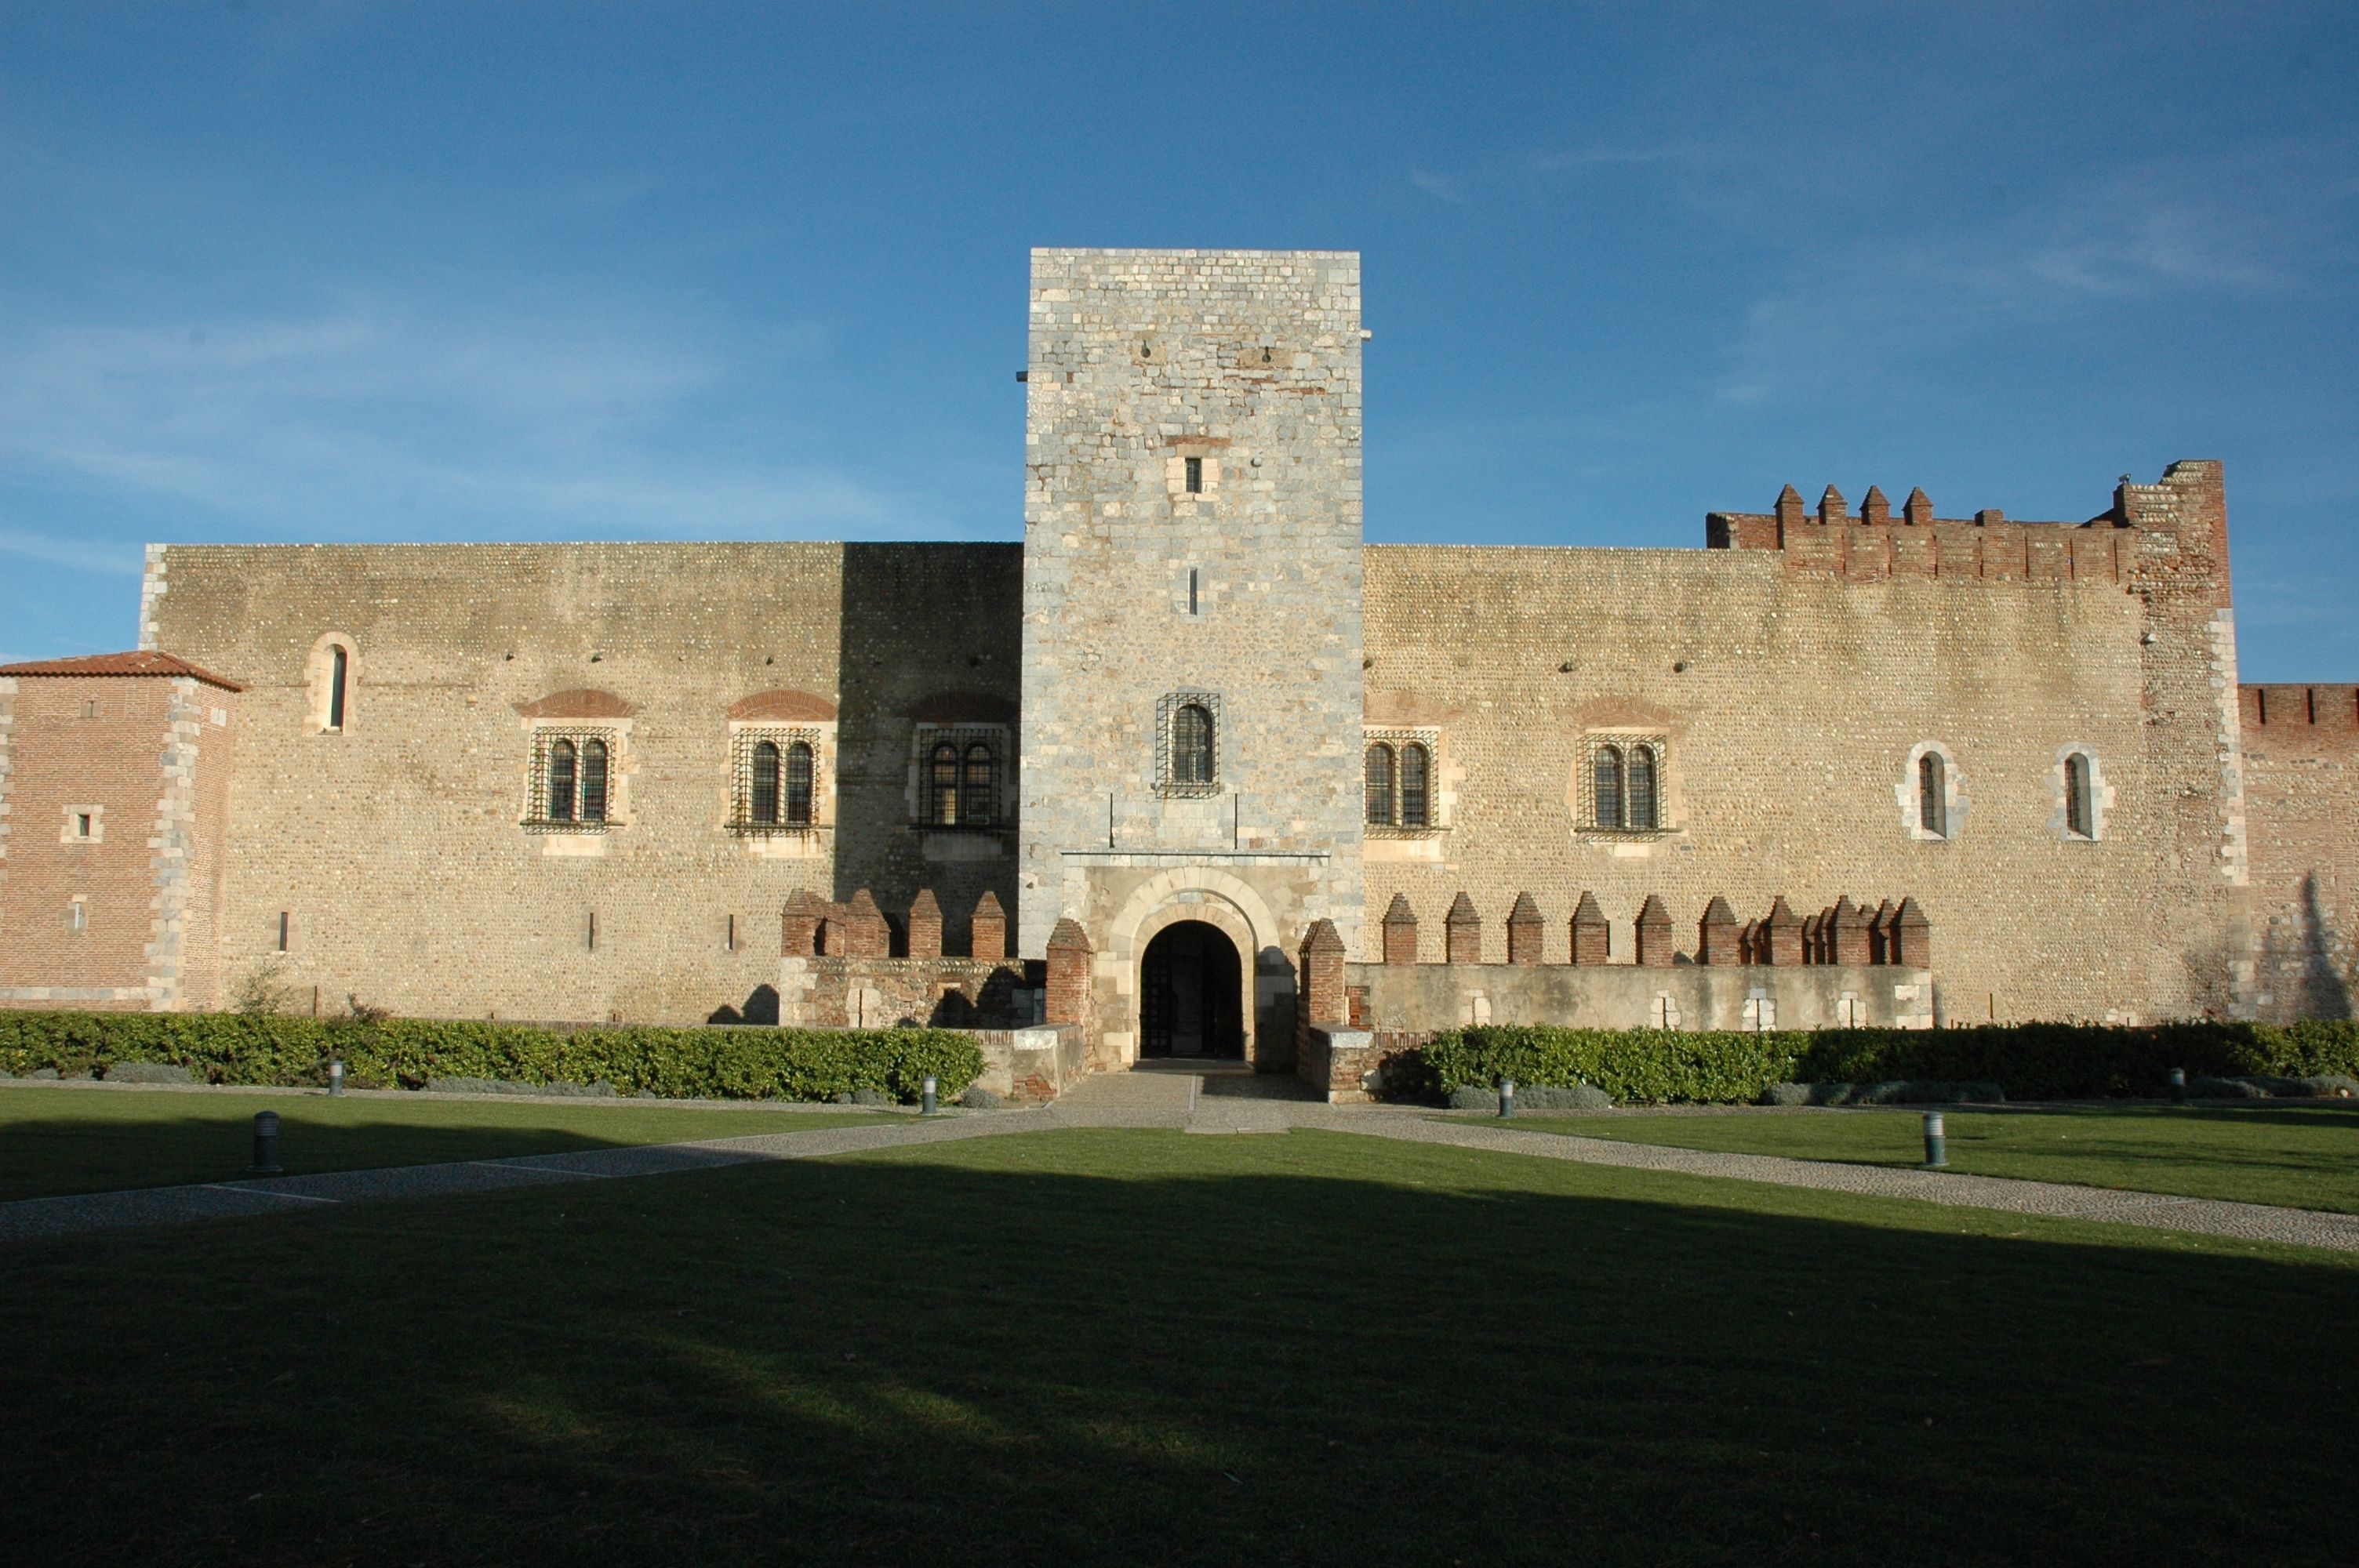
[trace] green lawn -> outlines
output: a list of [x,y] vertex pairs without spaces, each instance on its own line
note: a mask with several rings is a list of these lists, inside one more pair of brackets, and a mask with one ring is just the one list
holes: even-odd
[[1108,1130],[978,1139],[868,1155],[47,1240],[6,1248],[10,1352],[0,1359],[0,1420],[27,1444],[8,1510],[12,1553],[37,1562],[1396,1563],[2347,1562],[2343,1497],[2359,1448],[2349,1346],[2359,1335],[2359,1258],[1319,1132],[1227,1138]]
[[[2328,1210],[2359,1213],[2359,1108],[2074,1107],[1945,1111],[1950,1168],[1960,1172]],[[1922,1113],[1863,1108],[1701,1114],[1532,1115],[1513,1119],[1516,1129],[1701,1149],[1853,1162],[1916,1166],[1923,1162]]]
[[291,1174],[811,1130],[875,1119],[875,1114],[670,1107],[633,1102],[528,1103],[494,1098],[470,1100],[213,1093],[135,1092],[0,1087],[0,1201],[51,1195],[238,1179],[249,1173],[254,1113],[274,1109],[281,1119],[281,1165]]

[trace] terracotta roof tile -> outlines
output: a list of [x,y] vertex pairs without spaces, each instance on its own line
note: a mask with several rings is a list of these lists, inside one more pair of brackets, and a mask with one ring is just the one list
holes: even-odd
[[0,665],[0,676],[188,676],[230,691],[243,691],[243,685],[161,651],[143,650],[63,659],[29,662]]

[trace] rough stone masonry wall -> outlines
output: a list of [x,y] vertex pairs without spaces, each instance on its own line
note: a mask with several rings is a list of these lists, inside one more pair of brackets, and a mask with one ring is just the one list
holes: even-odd
[[[1111,1061],[1135,1049],[1138,954],[1182,902],[1240,945],[1256,1036],[1291,1049],[1291,946],[1310,922],[1326,917],[1355,935],[1361,922],[1357,784],[1361,674],[1361,337],[1357,256],[1342,253],[1042,251],[1033,253],[1027,441],[1021,953],[1035,957],[1059,918],[1075,918],[1093,944],[1096,1015]],[[1193,795],[1158,788],[1166,718],[1178,694],[1200,694],[1217,718],[1218,788]],[[1191,460],[1202,490],[1186,488]]]
[[[933,836],[911,828],[912,728],[920,721],[1009,723],[1016,691],[1019,553],[1013,546],[777,544],[181,547],[151,551],[142,639],[246,684],[229,833],[221,947],[228,986],[261,967],[333,1008],[349,994],[409,1014],[684,1022],[745,1004],[777,979],[780,905],[798,887],[835,901],[864,886],[895,909],[929,885],[962,916],[987,887],[1013,904],[1012,832]],[[817,833],[764,838],[730,833],[732,706],[777,690],[803,693],[841,709],[821,757],[832,817]],[[531,741],[521,707],[588,689],[620,732],[614,800],[626,817],[602,834],[543,834],[523,828]],[[310,683],[324,637],[351,642],[349,719],[342,734],[321,734]],[[289,952],[275,954],[280,912],[289,914]]]
[[2242,736],[2255,917],[2259,937],[2256,1005],[2262,1017],[2273,1021],[2359,1016],[2359,687],[2270,685],[2242,687]]
[[[1538,902],[1548,964],[1565,962],[1573,903],[1588,889],[1612,922],[1614,960],[1631,954],[1632,919],[1649,892],[1664,898],[1682,952],[1714,892],[1752,919],[1782,893],[1797,912],[1897,888],[1915,896],[1940,935],[1932,963],[1944,1020],[2169,1016],[2239,1005],[2231,993],[2243,871],[2233,703],[2219,703],[2225,567],[2211,570],[2209,516],[2197,495],[2198,527],[2129,533],[2120,568],[2035,579],[1918,573],[1849,574],[1761,546],[1698,551],[1376,546],[1367,549],[1368,723],[1440,732],[1441,831],[1369,843],[1370,908],[1404,893],[1419,916],[1424,961],[1440,958],[1444,913],[1462,886],[1485,922],[1486,959],[1505,958],[1505,917],[1519,892]],[[1604,728],[1666,738],[1663,834],[1582,831],[1584,735]],[[1915,754],[1928,743],[1947,753],[1955,796],[1947,839],[1916,834]],[[2063,754],[2079,746],[2096,758],[2101,828],[2094,841],[2071,838],[2062,825]],[[2161,490],[2217,492],[2217,465],[2181,465]],[[1373,930],[1354,954],[1382,958]]]

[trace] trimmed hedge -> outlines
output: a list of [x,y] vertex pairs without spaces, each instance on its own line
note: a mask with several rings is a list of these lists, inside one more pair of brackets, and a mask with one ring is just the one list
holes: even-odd
[[0,1071],[21,1076],[44,1067],[79,1077],[122,1064],[167,1064],[185,1068],[200,1082],[237,1085],[323,1086],[330,1058],[342,1059],[354,1087],[420,1088],[433,1078],[473,1078],[532,1085],[610,1083],[622,1095],[825,1101],[864,1089],[904,1100],[917,1098],[923,1076],[935,1075],[942,1098],[953,1098],[984,1070],[982,1053],[969,1037],[956,1031],[921,1028],[830,1031],[746,1028],[612,1027],[571,1032],[476,1021],[312,1019],[228,1013],[105,1013],[0,1011]]
[[1422,1048],[1423,1088],[1441,1096],[1463,1087],[1489,1087],[1504,1076],[1522,1085],[1593,1085],[1620,1102],[1751,1103],[1779,1082],[1871,1084],[1899,1080],[1996,1084],[2015,1099],[2084,1098],[2160,1094],[2170,1068],[2184,1067],[2191,1077],[2304,1076],[2359,1074],[2359,1022],[2314,1021],[2282,1026],[2239,1022],[2184,1022],[2145,1027],[2043,1023],[1914,1031],[1882,1029],[1766,1033],[1587,1030],[1545,1025],[1479,1025],[1439,1034]]

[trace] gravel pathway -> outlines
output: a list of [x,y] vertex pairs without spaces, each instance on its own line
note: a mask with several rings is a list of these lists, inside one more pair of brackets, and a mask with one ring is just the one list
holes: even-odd
[[2127,1225],[2359,1252],[2359,1216],[2021,1180],[1686,1149],[1435,1119],[1430,1111],[1415,1108],[1329,1105],[1307,1098],[1289,1082],[1234,1074],[1159,1071],[1093,1076],[1050,1107],[664,1144],[0,1202],[0,1241],[108,1228],[312,1208],[379,1199],[437,1196],[571,1182],[658,1174],[732,1164],[821,1157],[976,1137],[1084,1128],[1161,1128],[1203,1134],[1282,1133],[1298,1127],[1606,1165],[1916,1200],[1951,1206]]

